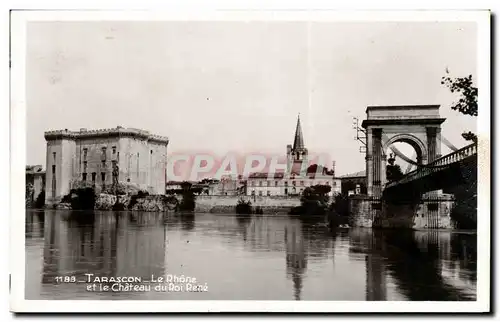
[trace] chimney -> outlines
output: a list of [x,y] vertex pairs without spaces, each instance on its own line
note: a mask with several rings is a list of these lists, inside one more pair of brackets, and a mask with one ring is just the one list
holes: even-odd
[[335,161],[332,161],[332,177],[335,177]]

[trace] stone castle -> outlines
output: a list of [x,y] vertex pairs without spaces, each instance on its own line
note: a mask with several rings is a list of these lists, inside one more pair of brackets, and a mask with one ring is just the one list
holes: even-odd
[[75,183],[85,186],[94,186],[103,189],[114,184],[122,183],[134,185],[153,194],[161,194],[165,192],[168,138],[152,134],[144,130],[119,127],[109,129],[93,130],[81,129],[77,131],[61,130],[45,132],[44,136],[47,142],[46,159],[45,201],[48,206],[58,202],[74,187]]

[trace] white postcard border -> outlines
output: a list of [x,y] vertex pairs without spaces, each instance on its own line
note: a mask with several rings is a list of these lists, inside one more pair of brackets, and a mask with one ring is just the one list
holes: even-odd
[[[126,12],[122,11],[111,12],[99,11],[13,11],[11,17],[11,122],[10,126],[11,154],[11,194],[10,233],[11,310],[17,312],[485,312],[490,310],[490,198],[490,62],[490,11],[313,11],[309,10],[297,11],[210,11],[179,8],[179,10]],[[478,64],[479,102],[478,131],[479,143],[478,221],[477,302],[410,302],[320,301],[130,301],[123,300],[105,301],[69,300],[65,301],[24,300],[25,262],[25,211],[24,207],[26,150],[25,89],[26,22],[31,21],[80,21],[121,20],[133,21],[188,20],[210,21],[214,20],[237,21],[241,20],[310,21],[476,21],[478,28]]]

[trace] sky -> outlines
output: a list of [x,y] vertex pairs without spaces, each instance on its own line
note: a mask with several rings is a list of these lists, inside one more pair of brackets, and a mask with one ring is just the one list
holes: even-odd
[[[336,174],[340,175],[365,170],[365,161],[352,127],[353,117],[364,120],[366,106],[432,104],[441,105],[440,114],[447,119],[442,126],[442,135],[458,148],[469,144],[461,136],[462,131],[476,131],[476,118],[451,110],[452,103],[459,99],[439,82],[447,69],[452,77],[477,76],[477,48],[476,25],[472,22],[231,22],[169,22],[84,21],[80,22],[30,22],[27,27],[26,71],[27,164],[45,164],[45,131],[66,128],[70,130],[124,127],[142,128],[156,134],[170,137],[169,152],[202,151],[224,156],[227,152],[286,154],[286,144],[293,144],[297,116],[300,112],[304,142],[310,153],[327,154],[336,162]],[[398,146],[405,153],[413,155],[411,147]],[[442,155],[451,151],[442,147]]]

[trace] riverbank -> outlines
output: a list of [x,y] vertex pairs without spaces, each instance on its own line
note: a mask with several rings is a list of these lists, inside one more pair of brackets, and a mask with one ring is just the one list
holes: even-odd
[[[48,208],[63,210],[81,210],[85,209],[104,210],[126,210],[150,212],[177,211],[183,200],[183,195],[149,195],[140,193],[131,195],[115,195],[103,193],[98,194],[91,200],[87,200],[83,201],[79,200],[80,196],[75,193],[66,197],[59,203]],[[249,204],[253,213],[266,214],[288,214],[291,209],[300,205],[300,199],[296,198],[279,196],[235,196],[197,195],[194,200],[195,204],[193,211],[200,213],[222,213],[235,214],[238,203],[243,200]]]
[[91,200],[80,200],[81,197],[75,194],[63,199],[60,203],[45,208],[60,210],[94,210],[109,211],[113,210],[118,211],[127,210],[149,212],[156,212],[171,211],[176,209],[179,203],[178,199],[172,196],[139,194],[131,195],[114,195],[102,193],[97,195]]
[[288,214],[292,208],[300,205],[300,199],[296,198],[281,196],[227,196],[223,195],[219,196],[211,195],[196,196],[196,201],[195,212],[206,213],[236,213],[236,207],[240,201],[248,203],[252,213],[269,214]]

